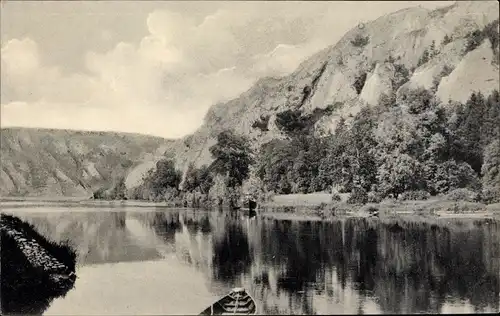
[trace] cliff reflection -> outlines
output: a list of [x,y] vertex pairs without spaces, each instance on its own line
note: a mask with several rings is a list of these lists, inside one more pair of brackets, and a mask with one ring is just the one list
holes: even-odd
[[115,211],[89,212],[78,212],[20,213],[15,215],[33,225],[37,231],[49,240],[59,243],[66,242],[77,252],[77,264],[82,265],[97,264],[117,262],[151,260],[160,258],[159,254],[155,248],[137,244],[134,238],[126,228],[126,213],[122,211]]

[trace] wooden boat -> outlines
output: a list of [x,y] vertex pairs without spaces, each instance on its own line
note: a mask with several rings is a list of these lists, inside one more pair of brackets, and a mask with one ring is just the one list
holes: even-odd
[[234,288],[232,291],[214,303],[202,312],[201,311],[200,315],[255,315],[257,311],[255,302],[253,298],[248,294],[244,288]]

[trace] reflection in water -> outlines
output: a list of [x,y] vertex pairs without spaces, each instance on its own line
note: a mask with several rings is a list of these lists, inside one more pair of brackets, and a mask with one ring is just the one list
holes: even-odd
[[[301,314],[328,313],[408,313],[460,311],[465,312],[499,311],[499,262],[500,222],[490,220],[477,221],[469,220],[430,223],[395,220],[346,219],[330,222],[272,220],[257,217],[249,218],[223,212],[208,212],[188,210],[171,210],[151,212],[106,212],[25,214],[26,218],[51,239],[68,239],[79,251],[79,265],[124,261],[164,260],[173,256],[184,266],[202,273],[213,295],[221,295],[234,286],[245,286],[258,302],[260,312]],[[188,280],[192,275],[179,269],[178,274]],[[149,271],[145,269],[139,272],[147,278]],[[87,301],[100,297],[85,297]],[[147,309],[137,313],[149,313]],[[186,288],[185,296],[191,295]]]
[[222,281],[229,282],[233,281],[238,276],[248,272],[252,262],[249,245],[248,237],[244,230],[243,230],[241,222],[227,217],[225,217],[223,223],[219,223],[224,228],[217,233],[214,242],[213,249],[214,247],[213,264],[214,268],[213,273],[214,278]]

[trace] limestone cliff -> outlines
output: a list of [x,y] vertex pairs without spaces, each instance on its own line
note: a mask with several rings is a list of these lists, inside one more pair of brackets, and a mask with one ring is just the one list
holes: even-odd
[[[320,118],[315,127],[318,131],[325,132],[332,131],[341,115],[346,117],[357,112],[362,105],[374,105],[382,94],[396,93],[400,89],[421,87],[437,90],[437,96],[445,102],[449,100],[463,101],[474,89],[487,93],[499,86],[498,49],[494,52],[488,38],[483,39],[481,45],[466,52],[467,36],[474,31],[483,29],[494,21],[498,21],[499,4],[495,1],[477,1],[473,2],[458,2],[447,7],[432,11],[418,7],[398,11],[363,24],[347,32],[339,42],[319,52],[304,62],[290,75],[279,78],[263,78],[239,97],[226,103],[214,105],[208,112],[203,125],[192,135],[186,137],[176,143],[174,152],[179,167],[185,168],[190,161],[198,165],[209,163],[211,159],[208,149],[215,141],[217,133],[227,128],[248,136],[255,148],[272,139],[282,137],[274,122],[277,113],[290,108],[300,109],[306,114],[317,108],[325,108],[330,105],[341,104],[335,112]],[[403,68],[408,72],[406,80],[398,79]],[[356,80],[361,77],[366,78],[357,91]],[[427,54],[427,60],[421,58]]]

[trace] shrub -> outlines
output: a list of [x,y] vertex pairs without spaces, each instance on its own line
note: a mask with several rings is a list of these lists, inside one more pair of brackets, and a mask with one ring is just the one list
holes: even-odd
[[399,198],[404,201],[409,200],[426,200],[430,197],[430,193],[426,191],[422,190],[418,190],[416,191],[407,191],[401,194]]
[[381,194],[378,192],[374,191],[370,191],[368,194],[368,202],[371,203],[380,203],[382,200],[383,199]]
[[366,204],[368,201],[368,195],[365,189],[361,188],[354,188],[351,193],[347,201],[348,204]]
[[443,39],[442,44],[443,46],[446,45],[452,41],[451,37],[447,35],[445,35],[445,37]]
[[105,188],[99,188],[99,189],[93,192],[93,198],[96,199],[106,199],[108,198],[107,189]]
[[454,203],[451,207],[447,208],[446,212],[452,212],[456,214],[472,213],[477,212],[484,211],[484,205],[475,203],[470,203],[472,204],[466,203]]
[[451,191],[446,195],[446,199],[448,200],[455,201],[463,201],[474,202],[479,200],[479,195],[475,192],[465,188],[458,188],[460,189],[455,189]]
[[410,77],[410,72],[406,67],[404,64],[394,63],[394,67],[395,71],[394,72],[394,76],[391,81],[392,82],[393,90],[396,91],[404,84],[409,81]]
[[363,36],[359,34],[351,41],[351,44],[356,47],[362,47],[366,46],[369,42],[369,37],[367,36]]
[[321,203],[313,208],[316,210],[323,210],[327,209],[328,205],[327,203],[323,202],[321,202]]
[[262,131],[268,131],[268,127],[270,116],[268,115],[262,115],[259,120],[257,120],[252,124],[252,128],[258,128]]
[[483,189],[480,195],[480,199],[482,203],[489,204],[500,203],[500,188],[496,187],[489,187]]
[[360,210],[360,212],[366,213],[370,213],[371,214],[377,212],[379,212],[379,209],[377,207],[370,205],[367,205],[363,206]]
[[333,192],[331,196],[332,203],[333,202],[339,202],[341,201],[341,197],[339,193],[335,192]]
[[290,109],[284,111],[277,114],[275,122],[279,130],[280,130],[286,133],[291,134],[303,131],[307,126],[307,120],[302,116],[302,112],[299,110],[294,110]]
[[487,37],[491,43],[491,47],[494,52],[496,51],[498,46],[499,40],[498,41],[499,36],[498,29],[498,18],[490,23],[482,30],[476,30],[468,34],[466,38],[467,39],[466,44],[464,51],[464,54],[469,52],[480,46]]
[[359,95],[361,92],[365,84],[367,76],[367,74],[368,73],[364,72],[357,76],[356,76],[355,80],[353,84],[354,89],[355,89],[357,94]]
[[426,47],[423,52],[417,63],[417,67],[418,67],[426,63],[430,60],[431,57],[430,56],[429,51]]

